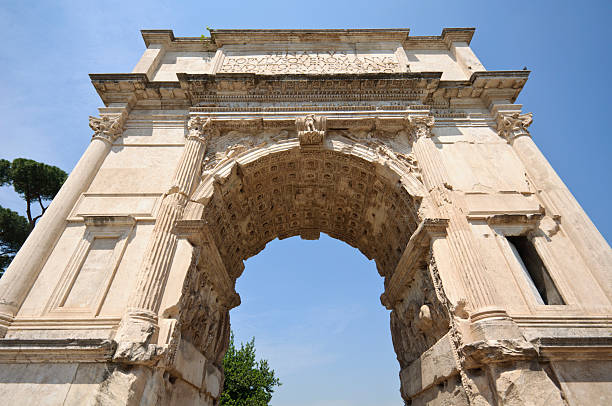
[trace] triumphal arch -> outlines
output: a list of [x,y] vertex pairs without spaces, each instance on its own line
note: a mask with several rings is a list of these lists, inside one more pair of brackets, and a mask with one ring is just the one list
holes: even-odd
[[612,405],[612,250],[533,142],[529,129],[533,117],[514,102],[528,79],[529,71],[487,71],[470,48],[473,29],[444,29],[440,36],[411,36],[408,29],[352,30],[212,30],[210,38],[181,38],[166,30],[142,31],[147,49],[131,73],[90,75],[104,106],[89,122],[93,132],[92,142],[0,282],[0,388],[3,404],[78,405],[217,405],[223,383],[222,358],[229,342],[229,310],[241,303],[234,284],[243,271],[243,261],[260,252],[271,239],[295,236],[316,240],[322,231],[355,247],[375,262],[386,287],[380,301],[390,312],[390,329],[397,357],[402,398],[410,405]]

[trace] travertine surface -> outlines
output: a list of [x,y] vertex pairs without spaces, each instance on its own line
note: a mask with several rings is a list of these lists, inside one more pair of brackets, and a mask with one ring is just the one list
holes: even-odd
[[[229,310],[241,303],[234,284],[244,269],[243,261],[261,251],[270,240],[295,236],[314,240],[323,232],[350,244],[375,261],[386,286],[380,302],[391,311],[391,333],[399,364],[402,397],[411,405],[608,405],[612,400],[612,251],[536,146],[528,129],[534,117],[514,103],[530,72],[524,71],[486,71],[469,46],[474,29],[445,29],[440,36],[416,37],[402,30],[213,30],[211,39],[175,38],[171,31],[142,31],[147,49],[130,74],[91,74],[92,83],[104,103],[99,117],[91,117],[92,143],[0,282],[0,387],[6,404],[93,405],[216,405],[223,386],[222,358],[229,340]],[[545,305],[510,236],[528,240],[564,304]]]

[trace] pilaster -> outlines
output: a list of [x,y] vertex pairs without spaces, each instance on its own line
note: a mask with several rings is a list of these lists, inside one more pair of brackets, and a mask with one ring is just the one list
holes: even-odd
[[129,106],[100,109],[100,117],[89,117],[89,124],[94,133],[90,144],[64,184],[45,212],[12,262],[0,282],[0,337],[3,337],[19,310],[25,298],[39,274],[66,225],[66,219],[82,192],[88,188],[110,150],[113,143],[123,133],[123,127],[129,111]]
[[173,232],[174,224],[181,218],[186,205],[193,190],[196,186],[200,175],[203,157],[206,151],[207,139],[210,134],[216,131],[211,118],[191,117],[187,125],[188,132],[183,153],[174,173],[171,185],[162,202],[154,229],[137,276],[136,288],[129,301],[127,311],[123,318],[115,339],[120,345],[118,352],[119,357],[124,356],[126,350],[121,344],[131,347],[131,343],[147,343],[156,336],[158,328],[157,323],[157,313],[177,242],[177,236]]
[[[470,309],[470,318],[473,323],[472,329],[475,336],[490,338],[490,331],[499,330],[498,325],[495,329],[483,328],[478,326],[493,319],[497,320],[493,323],[499,325],[499,320],[505,320],[512,324],[505,310],[498,306],[497,294],[494,284],[488,279],[490,274],[479,252],[477,243],[466,217],[460,210],[461,205],[459,200],[452,188],[447,182],[449,177],[443,161],[437,148],[431,137],[435,119],[426,112],[422,114],[406,116],[406,123],[413,142],[413,150],[422,172],[423,182],[437,208],[439,217],[449,219],[447,240],[457,275],[462,282]],[[510,327],[514,334],[518,332],[512,326],[507,326],[502,329],[505,335]]]
[[521,105],[496,103],[491,107],[495,118],[499,135],[507,141],[512,147],[524,165],[530,181],[535,187],[548,216],[553,219],[568,236],[593,274],[608,298],[612,301],[612,251],[607,243],[563,182],[535,144],[528,129],[534,119],[531,113],[521,114]]

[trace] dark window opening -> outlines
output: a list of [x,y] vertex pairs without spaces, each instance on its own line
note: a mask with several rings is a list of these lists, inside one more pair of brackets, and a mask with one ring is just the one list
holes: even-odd
[[541,259],[531,241],[526,236],[506,236],[508,241],[531,286],[535,296],[540,304],[551,305],[565,305],[564,301],[549,273],[545,265]]

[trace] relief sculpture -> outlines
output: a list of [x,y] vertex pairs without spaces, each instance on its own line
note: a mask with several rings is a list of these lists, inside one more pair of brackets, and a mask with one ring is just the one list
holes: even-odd
[[298,137],[301,146],[308,146],[321,145],[324,139],[326,128],[326,119],[327,118],[310,114],[296,119],[296,127],[298,131]]
[[192,262],[183,286],[183,291],[179,305],[179,316],[177,327],[181,333],[181,338],[187,340],[209,359],[213,360],[219,367],[229,339],[229,310],[222,306],[211,282],[207,279],[206,271]]
[[449,313],[438,297],[434,284],[426,267],[416,271],[404,298],[391,313],[391,334],[400,367],[404,368],[417,358],[449,331]]

